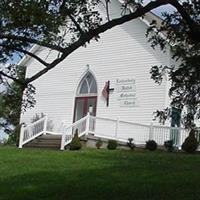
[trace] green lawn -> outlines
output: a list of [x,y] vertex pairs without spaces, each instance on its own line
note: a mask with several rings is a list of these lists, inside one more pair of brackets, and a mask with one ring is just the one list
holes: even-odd
[[0,147],[0,200],[38,200],[42,199],[51,200],[64,200],[68,199],[87,200],[107,199],[112,200],[122,199],[123,200],[130,199],[143,200],[141,199],[154,200],[171,200],[178,199],[183,200],[187,199],[196,200],[200,199],[200,154],[190,155],[182,153],[152,152],[145,151],[139,152],[123,151],[118,150],[114,151],[104,150],[84,150],[76,152],[67,151],[61,152],[62,151],[19,149],[12,147]]

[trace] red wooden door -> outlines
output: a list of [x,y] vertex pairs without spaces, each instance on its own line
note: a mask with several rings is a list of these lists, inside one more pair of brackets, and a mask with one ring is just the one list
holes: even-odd
[[97,98],[96,96],[92,96],[90,97],[76,97],[75,100],[74,114],[73,121],[74,122],[82,118],[88,114],[86,113],[90,112],[91,115],[96,116],[96,110]]

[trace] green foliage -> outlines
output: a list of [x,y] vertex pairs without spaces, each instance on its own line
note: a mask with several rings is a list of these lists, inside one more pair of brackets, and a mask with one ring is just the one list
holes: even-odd
[[136,146],[135,147],[134,139],[132,138],[128,138],[127,146],[132,150],[134,150]]
[[194,153],[196,150],[198,146],[198,142],[195,136],[195,131],[193,128],[190,132],[188,137],[187,137],[182,145],[182,148],[185,152],[190,153]]
[[174,147],[173,140],[168,140],[164,142],[164,146],[168,152],[172,152],[174,149]]
[[97,149],[101,149],[100,148],[103,144],[102,140],[99,138],[96,143],[95,146],[96,144]]
[[[8,34],[12,37],[6,37],[7,39],[3,41],[4,46],[0,50],[0,55],[1,61],[5,62],[16,52],[16,48],[25,49],[30,48],[32,44],[36,43],[42,46],[58,47],[62,48],[67,47],[78,39],[83,32],[96,28],[101,23],[102,19],[100,16],[100,14],[95,7],[98,4],[99,0],[87,1],[77,0],[59,1],[61,0],[47,1],[43,1],[33,0],[29,1],[25,0],[15,1],[5,0],[0,2],[0,16],[1,20],[0,27],[2,35]],[[64,38],[67,31],[69,38],[68,42]],[[15,38],[20,35],[21,39],[17,39]],[[22,55],[24,52],[17,51]]]
[[[161,27],[154,21],[148,31],[149,35],[149,42],[151,42],[152,47],[155,48],[156,46],[160,47],[163,52],[168,51],[169,47],[170,49],[174,60],[172,64],[166,64],[159,66],[153,66],[151,70],[151,77],[156,83],[161,84],[166,73],[170,81],[171,86],[169,90],[169,94],[171,101],[171,106],[184,111],[181,116],[182,118],[182,122],[186,127],[190,127],[193,123],[195,118],[198,119],[200,118],[200,95],[199,97],[200,89],[200,69],[200,36],[200,22],[199,18],[200,14],[200,5],[197,0],[192,1],[186,1],[181,5],[181,9],[185,14],[187,16],[187,20],[184,20],[178,10],[174,10],[174,12],[168,13],[167,12],[163,13],[163,21]],[[171,109],[168,108],[162,111],[157,111],[157,117],[159,117],[162,122],[171,117]],[[161,37],[160,33],[165,35],[166,38]]]
[[78,129],[76,129],[74,136],[70,144],[69,149],[72,150],[80,150],[82,147],[82,143],[81,145],[80,138],[78,136]]
[[116,149],[118,145],[116,140],[108,140],[108,142],[107,149],[111,150],[115,150]]
[[40,113],[40,114],[37,113],[32,117],[31,122],[32,123],[33,123],[44,117],[46,115],[44,113]]
[[153,140],[148,140],[147,142],[146,140],[146,144],[145,148],[151,151],[155,151],[157,148],[157,143]]
[[[9,83],[5,81],[4,88],[0,95],[0,130],[1,130],[9,135],[9,139],[10,143],[17,143],[19,135],[19,122],[21,110],[22,100],[22,95],[23,91],[22,86],[15,82],[13,82]],[[17,76],[20,80],[24,79],[25,71],[25,67],[20,67],[22,68],[18,68],[17,75]]]

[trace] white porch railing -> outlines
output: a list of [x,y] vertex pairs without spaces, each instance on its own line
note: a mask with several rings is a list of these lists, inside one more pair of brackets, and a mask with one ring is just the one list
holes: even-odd
[[35,122],[27,126],[22,125],[20,134],[19,147],[20,148],[27,143],[41,135],[48,133],[48,134],[57,135],[62,135],[61,144],[61,150],[64,150],[65,146],[70,143],[73,137],[76,130],[77,129],[78,129],[78,133],[79,137],[80,137],[89,132],[89,120],[90,116],[88,115],[83,118],[79,120],[67,127],[61,123],[63,127],[59,131],[54,131],[57,129],[52,129],[52,127],[50,127],[48,122],[51,122],[52,124],[52,120],[48,120],[48,119],[46,116]]
[[[114,139],[120,141],[127,142],[127,138],[133,138],[136,144],[145,144],[146,141],[151,140],[155,140],[158,145],[163,145],[166,140],[173,140],[175,145],[180,148],[190,131],[182,128],[178,128],[163,126],[158,126],[152,124],[148,125],[137,123],[123,121],[118,118],[116,120],[112,119],[98,117],[92,116],[88,114],[88,115],[72,124],[68,126],[62,126],[62,129],[59,129],[59,132],[55,132],[55,129],[50,128],[49,122],[47,116],[41,119],[26,127],[22,126],[20,135],[19,148],[22,148],[22,146],[37,137],[41,135],[46,133],[53,134],[58,134],[62,135],[61,144],[61,150],[64,150],[65,146],[70,143],[75,133],[76,129],[78,129],[78,133],[79,137],[80,137],[88,133],[91,133],[98,137],[110,139]],[[200,130],[198,130],[197,139],[200,140]]]
[[[94,134],[97,136],[115,140],[127,142],[128,137],[129,138],[133,138],[135,143],[138,144],[144,144],[149,140],[155,140],[158,145],[164,145],[164,142],[168,140],[173,140],[175,146],[176,146],[180,148],[185,139],[189,134],[189,130],[183,128],[175,127],[153,125],[153,124],[148,125],[137,123],[124,121],[117,118],[116,120],[91,116],[90,117],[89,132]],[[198,128],[197,130],[197,138],[199,142],[200,140],[200,131]]]
[[69,144],[71,142],[74,135],[77,129],[78,131],[78,136],[80,137],[88,133],[89,131],[89,122],[90,116],[88,115],[83,118],[77,121],[71,125],[65,128],[63,135],[62,133],[61,149],[62,150],[64,150],[65,146]]
[[45,117],[44,117],[33,123],[27,126],[22,125],[20,133],[19,146],[19,148],[22,148],[23,145],[29,142],[39,136],[46,133],[47,123],[48,119],[46,115]]

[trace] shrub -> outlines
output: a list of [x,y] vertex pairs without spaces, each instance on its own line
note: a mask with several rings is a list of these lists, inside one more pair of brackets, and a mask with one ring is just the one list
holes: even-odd
[[153,140],[148,140],[147,142],[146,140],[146,144],[145,148],[151,151],[153,151],[157,149],[157,143]]
[[115,140],[108,140],[108,142],[107,149],[112,150],[116,149],[118,144],[117,145],[117,141]]
[[1,139],[0,140],[0,145],[6,145],[8,140],[9,139],[3,138]]
[[132,150],[136,149],[135,148],[134,139],[132,138],[128,138],[127,146]]
[[43,113],[38,114],[40,113],[36,113],[31,119],[31,121],[30,119],[31,123],[33,123],[39,120],[45,116],[45,114]]
[[194,153],[196,150],[198,146],[198,142],[195,136],[195,131],[193,128],[190,132],[188,137],[187,137],[182,145],[182,148],[185,152],[190,153]]
[[78,136],[78,129],[76,129],[75,134],[70,144],[70,148],[68,149],[73,150],[77,150],[81,149],[82,145],[80,141],[80,138]]
[[164,142],[164,146],[168,152],[172,152],[174,150],[173,141],[174,140],[168,140]]
[[100,148],[103,144],[102,140],[99,138],[96,143],[95,146],[96,144],[97,149],[101,149]]
[[17,125],[9,134],[9,135],[8,139],[7,139],[5,144],[10,145],[17,145],[18,146],[19,141],[20,129],[20,125]]

